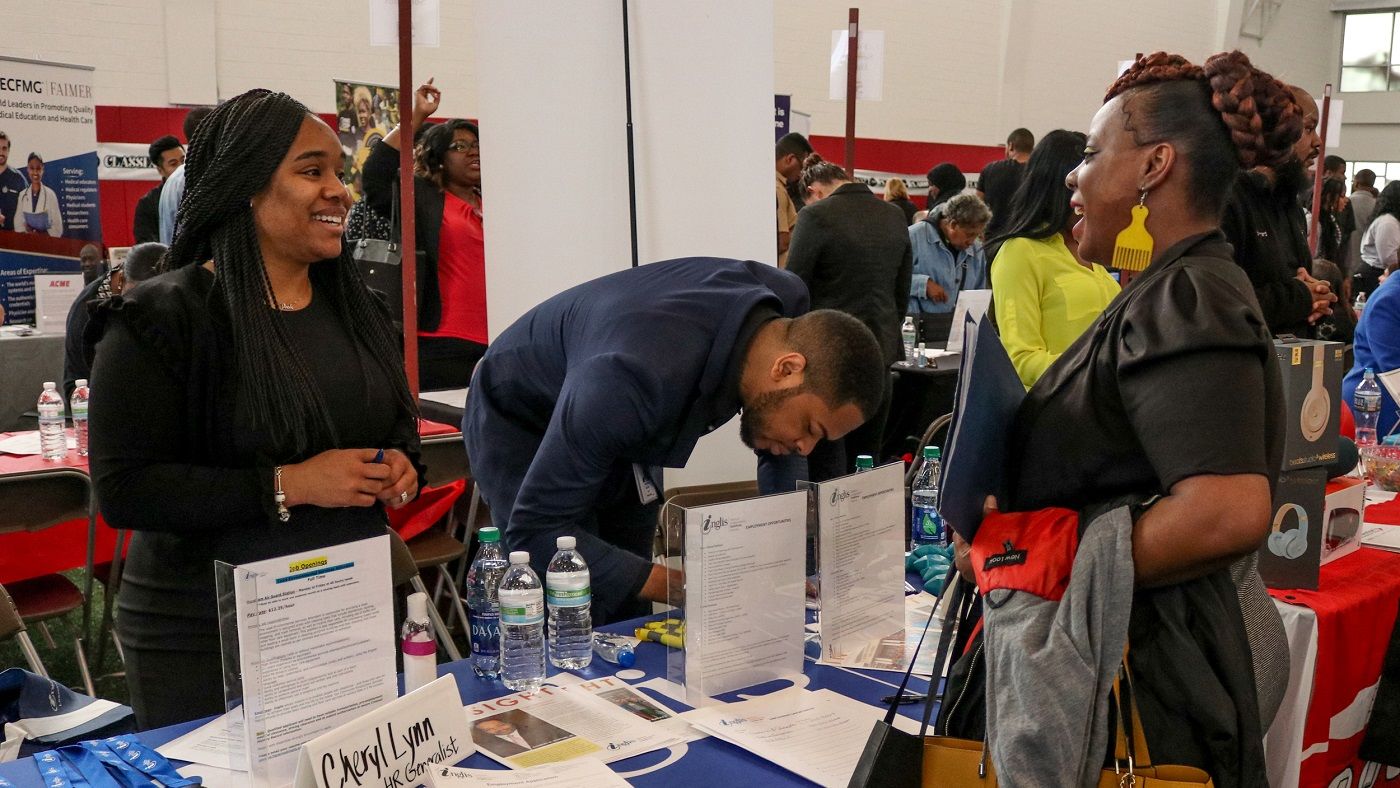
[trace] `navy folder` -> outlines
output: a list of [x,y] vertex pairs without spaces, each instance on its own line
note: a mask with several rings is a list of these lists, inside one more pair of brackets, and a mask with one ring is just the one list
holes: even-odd
[[1025,389],[989,317],[985,315],[975,322],[969,316],[965,325],[965,339],[954,403],[953,418],[941,469],[938,507],[946,523],[970,543],[981,520],[985,497],[993,494],[1000,503],[1006,500],[1006,455],[1009,432],[1015,415],[1025,397]]

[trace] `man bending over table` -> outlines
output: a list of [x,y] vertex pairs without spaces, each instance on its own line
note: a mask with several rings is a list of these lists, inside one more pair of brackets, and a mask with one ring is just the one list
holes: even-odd
[[472,471],[510,550],[529,550],[532,565],[542,576],[560,535],[573,535],[591,571],[594,622],[607,623],[647,613],[646,601],[666,601],[667,570],[650,562],[661,487],[660,467],[684,467],[698,440],[742,411],[741,437],[749,447],[775,454],[808,453],[819,439],[838,439],[862,424],[879,407],[885,370],[876,338],[854,317],[830,310],[808,312],[809,296],[800,278],[765,264],[714,258],[683,258],[634,268],[594,280],[552,297],[519,319],[493,342],[474,373],[462,427]]

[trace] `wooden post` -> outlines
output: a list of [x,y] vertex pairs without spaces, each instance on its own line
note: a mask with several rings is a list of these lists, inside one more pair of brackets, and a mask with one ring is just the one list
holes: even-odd
[[855,137],[858,49],[859,9],[849,8],[846,100],[845,167],[848,177],[854,179],[855,163]]
[[401,237],[400,241],[401,259],[404,367],[411,395],[416,402],[419,393],[418,374],[416,285],[416,236],[413,143],[415,130],[413,112],[415,86],[412,80],[412,0],[398,0],[399,74],[400,157],[399,180]]
[[1311,255],[1316,256],[1319,252],[1319,225],[1322,191],[1327,143],[1327,131],[1329,119],[1332,84],[1328,82],[1324,88],[1319,124],[1319,137],[1320,141],[1318,157],[1315,169],[1308,238],[1308,247]]

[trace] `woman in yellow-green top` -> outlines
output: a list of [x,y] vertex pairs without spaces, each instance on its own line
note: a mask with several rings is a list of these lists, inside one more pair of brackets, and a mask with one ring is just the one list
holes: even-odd
[[1072,229],[1078,217],[1074,215],[1065,178],[1082,159],[1086,138],[1082,133],[1057,130],[1046,135],[1034,149],[1024,177],[1010,204],[1011,215],[1004,233],[989,244],[992,251],[991,278],[995,316],[1003,343],[1024,385],[1029,389],[1053,362],[1087,329],[1121,289],[1102,265],[1080,261],[1076,254],[1077,244]]

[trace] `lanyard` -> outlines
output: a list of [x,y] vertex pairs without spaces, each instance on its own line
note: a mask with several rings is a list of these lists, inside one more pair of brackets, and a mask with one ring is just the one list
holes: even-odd
[[103,740],[96,740],[63,747],[55,751],[47,751],[34,756],[46,788],[109,788],[113,786],[120,788],[182,788],[201,785],[200,778],[183,778],[169,762],[154,749],[140,743],[131,736],[118,736]]

